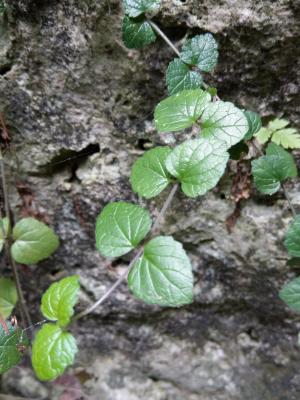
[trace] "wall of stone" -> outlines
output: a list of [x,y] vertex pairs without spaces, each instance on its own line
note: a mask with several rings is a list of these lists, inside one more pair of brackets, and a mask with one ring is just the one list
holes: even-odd
[[[4,112],[11,137],[11,151],[6,153],[11,201],[17,219],[24,215],[35,215],[52,225],[61,238],[61,247],[51,259],[36,266],[19,268],[33,320],[40,321],[39,300],[42,292],[52,282],[68,274],[79,273],[82,282],[81,308],[100,296],[125,268],[128,258],[124,257],[110,263],[95,251],[94,236],[95,218],[105,203],[114,200],[139,201],[150,208],[154,216],[163,201],[164,193],[157,201],[141,202],[131,191],[128,179],[132,163],[152,142],[165,144],[174,142],[179,135],[157,135],[152,120],[154,107],[166,94],[165,71],[173,56],[170,49],[160,40],[143,51],[127,50],[122,43],[120,30],[122,17],[121,0],[6,0],[7,13],[2,19],[0,31],[0,108]],[[100,400],[296,400],[300,398],[300,353],[296,342],[300,319],[286,309],[278,298],[278,288],[298,271],[287,265],[288,257],[282,244],[285,230],[292,217],[281,192],[271,199],[258,195],[253,189],[251,198],[242,203],[241,215],[230,235],[224,223],[235,207],[231,197],[231,187],[237,166],[232,163],[217,189],[204,198],[187,200],[179,194],[163,228],[164,233],[172,234],[183,243],[192,260],[195,277],[195,302],[188,307],[172,310],[142,304],[130,295],[125,284],[91,317],[74,327],[80,350],[75,367],[69,371],[83,382],[82,389],[90,399]],[[214,34],[220,45],[220,62],[213,75],[208,75],[205,81],[218,87],[220,98],[235,102],[237,106],[257,110],[263,117],[284,116],[300,127],[300,47],[300,2],[293,0],[264,1],[256,0],[162,0],[163,5],[155,20],[179,47],[187,36],[209,31]],[[29,361],[25,359],[22,365],[2,377],[2,392],[38,399],[57,399],[59,390],[58,385],[38,383],[33,376]],[[299,183],[293,182],[287,187],[294,203],[300,209]],[[8,267],[3,266],[4,273],[9,274]]]

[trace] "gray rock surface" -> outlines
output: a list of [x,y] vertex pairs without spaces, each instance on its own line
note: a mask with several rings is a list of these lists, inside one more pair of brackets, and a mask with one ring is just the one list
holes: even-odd
[[[125,268],[128,258],[124,257],[110,263],[96,252],[94,242],[94,225],[97,214],[107,202],[114,200],[139,201],[131,191],[128,179],[131,165],[138,155],[152,143],[174,143],[175,136],[157,134],[151,121],[155,104],[166,95],[164,76],[167,66],[173,55],[161,40],[143,51],[127,50],[122,43],[120,33],[122,15],[121,2],[116,0],[6,0],[7,12],[0,23],[0,106],[5,115],[11,138],[11,152],[6,154],[11,200],[16,219],[25,214],[37,215],[54,227],[61,239],[61,247],[51,259],[36,266],[24,267],[20,270],[33,320],[40,321],[39,300],[42,292],[53,281],[72,272],[81,275],[82,290],[80,309],[101,295]],[[300,396],[300,353],[296,342],[300,319],[286,309],[278,298],[278,288],[298,271],[286,265],[288,257],[282,243],[286,228],[291,219],[287,204],[281,193],[271,199],[252,193],[251,199],[243,203],[241,216],[229,236],[224,221],[235,210],[230,195],[234,164],[217,188],[204,198],[188,201],[179,194],[162,230],[182,241],[191,258],[195,275],[195,302],[186,308],[171,310],[145,305],[132,298],[125,284],[92,316],[74,327],[80,350],[74,368],[69,371],[81,379],[83,391],[89,399],[114,400],[298,400]],[[238,106],[258,110],[264,117],[283,116],[300,126],[300,47],[300,2],[296,0],[261,1],[255,0],[165,0],[155,20],[179,47],[186,36],[211,31],[220,43],[220,62],[215,72],[205,80],[217,86],[221,97],[235,102]],[[2,377],[2,392],[34,399],[57,399],[61,394],[57,385],[39,383],[34,377],[27,359],[23,364]],[[295,182],[288,186],[294,204],[300,209],[300,185]],[[148,204],[154,216],[163,201],[163,196]]]

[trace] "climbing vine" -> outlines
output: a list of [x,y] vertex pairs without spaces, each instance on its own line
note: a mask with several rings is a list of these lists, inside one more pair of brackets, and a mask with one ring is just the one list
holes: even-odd
[[[149,211],[139,205],[122,201],[111,203],[105,206],[97,218],[95,231],[96,247],[103,256],[113,258],[132,252],[132,259],[126,270],[105,294],[88,308],[76,314],[73,308],[77,305],[80,288],[80,277],[75,274],[52,284],[42,296],[41,311],[45,319],[32,342],[32,364],[39,380],[53,380],[64,372],[67,367],[73,364],[77,349],[76,340],[70,331],[72,324],[91,313],[104,302],[123,281],[127,280],[129,289],[136,298],[148,304],[156,304],[166,307],[177,307],[189,304],[193,301],[193,280],[192,267],[188,256],[181,243],[170,236],[159,235],[160,228],[176,194],[180,189],[189,199],[204,195],[216,186],[224,173],[229,159],[250,158],[249,148],[264,154],[252,161],[252,172],[255,186],[263,194],[272,195],[282,188],[290,204],[294,219],[288,230],[284,244],[291,256],[300,258],[300,217],[296,213],[283,184],[286,180],[297,176],[297,168],[292,155],[287,149],[300,147],[300,137],[294,128],[289,128],[286,120],[276,119],[263,128],[259,115],[253,111],[240,109],[232,103],[221,100],[216,90],[205,83],[204,76],[215,68],[218,60],[218,43],[209,32],[186,40],[180,52],[150,17],[160,8],[160,0],[124,0],[124,15],[122,31],[123,41],[128,48],[139,49],[153,43],[158,35],[169,45],[176,55],[167,68],[166,81],[169,96],[156,105],[154,113],[154,123],[158,133],[188,131],[191,137],[178,143],[175,147],[159,146],[147,151],[133,163],[130,179],[133,192],[146,199],[151,199],[161,194],[165,199],[156,219],[152,221]],[[43,223],[33,218],[20,219],[13,227],[6,190],[4,162],[1,156],[0,163],[6,215],[1,219],[0,248],[4,247],[13,270],[14,280],[0,278],[0,374],[18,363],[29,345],[26,331],[32,326],[18,277],[17,264],[35,264],[52,255],[59,245],[59,239],[53,231]],[[285,285],[279,296],[294,310],[300,311],[300,277]],[[22,329],[8,320],[18,299],[20,301],[22,322],[29,327]]]

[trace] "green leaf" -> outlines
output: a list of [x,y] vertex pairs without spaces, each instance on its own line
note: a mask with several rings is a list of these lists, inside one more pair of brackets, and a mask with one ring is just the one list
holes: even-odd
[[6,323],[9,333],[5,331],[5,330],[0,323],[0,374],[2,374],[19,363],[23,356],[23,349],[28,347],[28,339],[24,331],[19,328],[13,328],[10,322],[6,321]]
[[73,275],[60,280],[60,281],[52,284],[42,296],[42,301],[41,310],[43,315],[49,320],[54,321],[58,321],[58,324],[63,327],[69,324],[70,320],[74,313],[74,307],[78,299],[78,295],[80,287],[78,275]]
[[170,237],[159,236],[151,240],[145,247],[143,256],[138,259],[130,271],[128,277],[128,284],[130,289],[136,297],[149,304],[156,304],[164,306],[176,307],[193,302],[193,278],[191,264],[181,244]]
[[218,90],[217,92],[217,88],[213,87],[209,87],[205,90],[209,93],[211,93],[209,94],[213,97],[217,96]]
[[202,76],[197,72],[191,70],[189,66],[181,61],[180,59],[176,58],[169,64],[166,77],[167,81],[168,91],[170,95],[172,95],[183,90],[188,90],[200,88],[203,82]]
[[131,17],[136,17],[144,13],[149,12],[156,11],[160,6],[161,1],[159,0],[123,0],[124,8],[125,13],[127,14]]
[[273,194],[279,190],[281,182],[288,178],[292,178],[297,176],[297,169],[293,157],[286,151],[272,142],[268,147],[266,153],[268,155],[260,157],[256,160],[252,161],[252,173],[254,177],[254,183],[259,191],[265,194]]
[[11,280],[6,278],[0,278],[0,315],[5,319],[9,317],[14,308],[16,304],[18,299],[16,287],[15,283]]
[[149,232],[151,225],[151,219],[148,211],[136,205],[124,202],[113,202],[106,206],[98,217],[96,225],[96,247],[105,257],[118,257],[123,255],[134,249],[147,234]]
[[168,157],[166,161],[166,166],[169,172],[180,181],[183,192],[190,197],[195,197],[204,194],[215,186],[223,174],[229,157],[224,142],[216,141],[211,141],[201,138],[200,139],[188,140],[176,147]]
[[209,103],[205,109],[201,117],[201,136],[209,138],[214,138],[220,141],[224,141],[228,148],[242,140],[248,131],[248,124],[247,119],[242,111],[229,102],[218,101],[213,103]]
[[294,279],[283,287],[279,294],[280,298],[288,305],[290,309],[300,312],[300,278],[295,278],[297,279]]
[[262,127],[255,135],[255,137],[259,142],[259,143],[263,144],[267,142],[271,137],[273,132],[270,129]]
[[124,43],[128,48],[132,48],[139,49],[144,47],[148,45],[156,40],[156,35],[151,26],[144,18],[133,19],[125,15],[123,20],[122,35]]
[[59,241],[57,235],[45,224],[33,218],[24,218],[15,225],[13,229],[13,238],[15,241],[10,249],[13,257],[18,263],[25,264],[35,264],[49,257],[59,246]]
[[251,111],[244,111],[245,116],[246,116],[249,128],[244,138],[244,140],[250,140],[253,136],[256,133],[261,129],[262,123],[260,116],[256,113]]
[[260,143],[265,143],[271,138],[272,142],[282,146],[287,149],[289,148],[293,149],[294,148],[300,148],[300,135],[296,129],[292,128],[286,128],[287,125],[289,125],[289,121],[282,119],[275,119],[269,122],[268,128],[261,128],[259,132],[258,132],[256,136]]
[[268,127],[271,131],[281,130],[282,129],[289,125],[289,121],[284,119],[277,119],[277,118],[272,121],[269,122]]
[[0,252],[2,251],[5,241],[10,230],[9,225],[9,221],[7,217],[6,217],[0,220]]
[[76,340],[71,334],[62,330],[58,325],[49,323],[44,325],[38,332],[33,343],[32,352],[32,364],[37,377],[42,381],[47,381],[52,380],[63,374],[66,368],[74,363],[74,359],[77,352]]
[[171,177],[166,168],[165,163],[167,156],[173,151],[168,147],[157,147],[148,151],[134,163],[132,170],[130,179],[133,191],[146,198],[151,198],[156,196],[167,187],[170,181]]
[[211,98],[210,94],[200,89],[194,90],[185,90],[180,92],[165,99],[158,104],[155,110],[155,121],[156,127],[160,132],[177,131],[190,127],[199,119],[205,107],[210,102]]
[[286,237],[284,244],[289,254],[294,257],[300,257],[300,215],[297,215],[293,222],[292,223],[289,227],[287,232]]
[[207,33],[209,34],[198,35],[191,39],[186,41],[182,49],[180,56],[182,61],[190,65],[197,66],[201,70],[207,72],[211,71],[217,63],[218,57],[218,45],[211,33]]
[[293,128],[288,128],[280,130],[279,130],[275,132],[274,133],[272,137],[272,141],[277,144],[282,146],[285,148],[290,148],[292,149],[296,148],[300,148],[300,136],[297,130]]

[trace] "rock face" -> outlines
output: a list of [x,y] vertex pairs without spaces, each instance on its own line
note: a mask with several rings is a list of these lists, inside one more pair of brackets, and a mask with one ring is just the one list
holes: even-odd
[[[11,137],[10,151],[5,156],[14,216],[34,215],[52,225],[61,238],[61,247],[51,259],[38,265],[21,269],[20,273],[33,320],[40,321],[39,304],[41,293],[53,281],[68,274],[79,273],[82,285],[81,308],[100,296],[117,278],[128,262],[126,256],[110,263],[96,252],[94,241],[95,218],[105,203],[115,200],[138,201],[131,191],[128,178],[132,162],[152,143],[174,143],[175,135],[157,135],[152,122],[153,108],[166,94],[165,71],[174,54],[161,40],[142,51],[127,50],[122,43],[120,32],[122,16],[121,0],[6,0],[7,12],[1,21],[0,75],[0,106],[5,116]],[[251,198],[243,203],[241,214],[231,234],[227,233],[225,221],[235,208],[229,194],[236,165],[232,165],[218,188],[206,197],[188,202],[179,194],[162,230],[182,241],[192,260],[195,277],[195,301],[191,306],[173,310],[144,305],[131,296],[125,284],[94,314],[74,327],[80,350],[74,368],[68,371],[82,381],[81,389],[90,399],[113,400],[213,400],[298,400],[300,395],[299,350],[296,342],[300,319],[288,312],[278,297],[278,288],[297,271],[286,265],[288,257],[282,244],[285,231],[291,217],[286,202],[280,193],[271,200],[252,192]],[[263,117],[284,116],[300,126],[300,47],[300,2],[285,0],[272,1],[244,0],[165,0],[155,20],[179,47],[186,36],[211,31],[220,43],[220,62],[215,72],[205,80],[218,88],[221,98],[235,102],[238,106],[259,111]],[[33,398],[58,399],[61,385],[37,383],[25,359],[22,369],[13,369],[2,378],[2,392]],[[299,183],[288,186],[293,202],[300,207]],[[154,216],[163,201],[164,194],[156,201],[147,202]],[[3,273],[10,274],[8,266]]]

